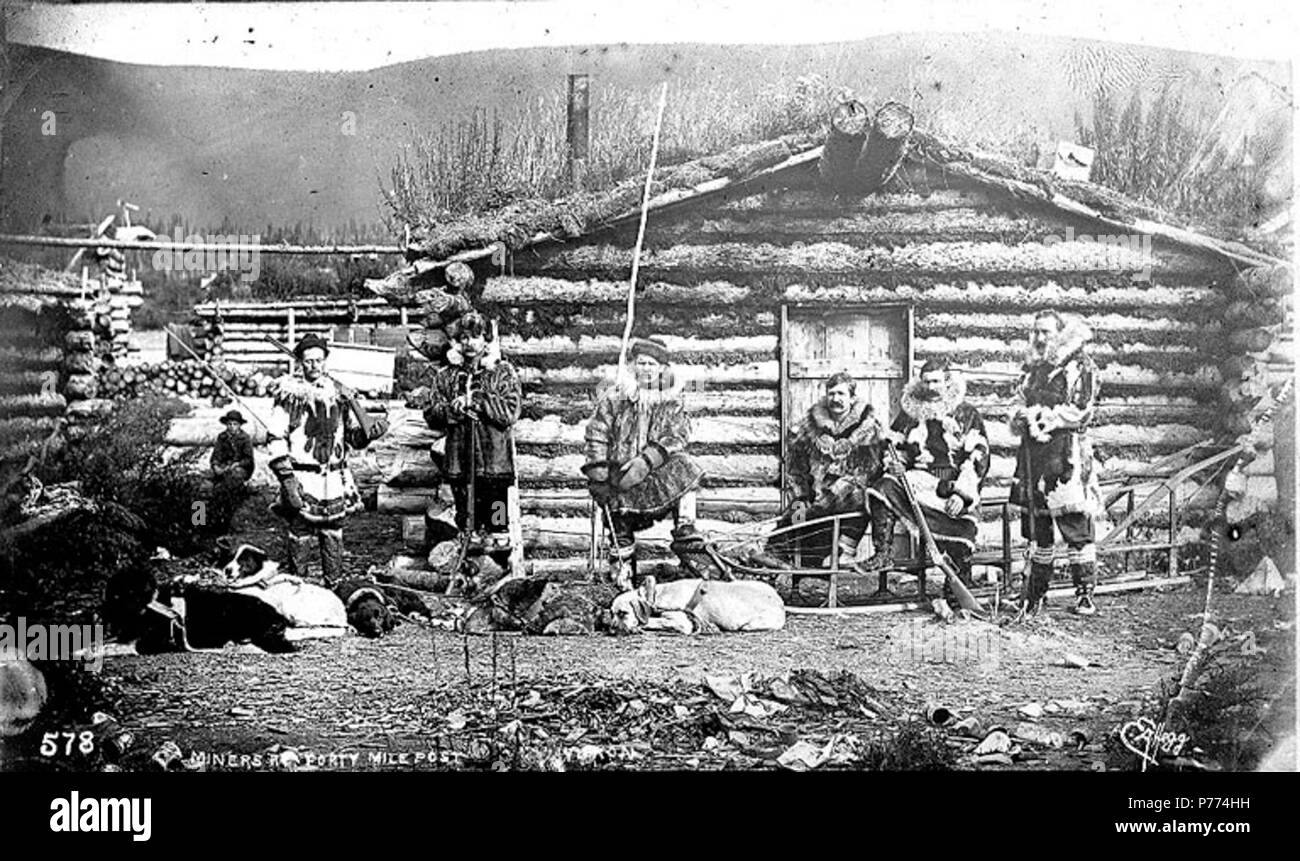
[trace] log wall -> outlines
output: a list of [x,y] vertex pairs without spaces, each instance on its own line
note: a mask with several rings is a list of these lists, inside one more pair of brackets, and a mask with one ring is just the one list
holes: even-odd
[[[770,517],[780,508],[780,305],[819,308],[905,303],[914,309],[913,367],[937,355],[969,368],[969,396],[986,414],[993,448],[992,492],[1004,491],[1011,477],[1015,442],[1006,426],[1034,312],[1049,307],[1082,315],[1095,332],[1091,352],[1101,371],[1102,397],[1094,441],[1105,475],[1119,476],[1198,441],[1224,435],[1220,405],[1231,329],[1224,321],[1233,271],[1217,258],[1161,243],[1125,247],[1063,238],[1113,232],[973,184],[914,171],[901,184],[913,190],[844,201],[807,183],[651,220],[641,266],[636,333],[663,336],[687,382],[686,406],[694,421],[693,451],[707,470],[701,518],[743,522]],[[500,319],[504,354],[518,367],[526,392],[525,417],[516,430],[528,534],[534,555],[564,557],[585,549],[588,525],[581,473],[583,432],[597,385],[610,379],[617,361],[634,235],[621,229],[518,255],[483,284],[480,305]],[[406,488],[402,503],[412,505],[420,490]]]

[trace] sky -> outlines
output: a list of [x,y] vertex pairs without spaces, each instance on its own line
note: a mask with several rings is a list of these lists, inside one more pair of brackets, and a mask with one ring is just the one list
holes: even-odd
[[952,0],[806,0],[779,3],[762,0],[658,0],[625,4],[584,0],[474,0],[470,2],[402,3],[344,3],[8,4],[8,37],[14,42],[131,63],[303,71],[360,71],[424,58],[495,49],[603,44],[812,44],[856,40],[887,33],[1000,31],[1099,39],[1263,60],[1289,60],[1296,54],[1300,36],[1296,4],[1277,0],[1240,0],[1230,3],[1195,0],[1091,0],[1066,3],[1030,0],[975,3]]

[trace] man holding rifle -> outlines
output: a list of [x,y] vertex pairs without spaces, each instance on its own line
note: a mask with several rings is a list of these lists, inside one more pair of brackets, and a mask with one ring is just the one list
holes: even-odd
[[328,587],[343,579],[343,522],[349,514],[361,509],[362,503],[346,459],[348,449],[363,449],[387,431],[385,420],[367,416],[354,393],[325,373],[329,344],[317,335],[307,334],[292,350],[302,369],[301,377],[287,375],[279,379],[268,426],[270,468],[280,483],[280,498],[271,510],[284,519],[287,527],[287,571],[300,576],[305,575],[306,561],[302,540],[315,535],[321,552],[322,577]]
[[513,446],[513,426],[519,420],[523,404],[521,384],[515,367],[503,357],[491,322],[477,311],[468,311],[454,324],[455,339],[447,355],[448,364],[439,370],[430,391],[430,402],[423,414],[430,429],[446,435],[445,476],[454,496],[456,526],[463,540],[481,545],[487,553],[506,554],[510,552],[508,493],[516,479]]
[[[908,484],[939,550],[950,558],[958,577],[967,588],[971,585],[972,558],[977,534],[977,517],[981,488],[990,466],[989,444],[980,412],[965,399],[965,380],[942,359],[929,359],[922,367],[919,377],[904,389],[899,413],[886,436],[886,446],[893,446],[896,456],[886,455],[886,472],[869,492],[874,553],[864,566],[866,570],[880,572],[883,591],[885,573],[892,564],[893,527],[900,518],[917,530],[915,509],[907,495]],[[943,596],[951,605],[955,600],[952,586],[945,577]]]

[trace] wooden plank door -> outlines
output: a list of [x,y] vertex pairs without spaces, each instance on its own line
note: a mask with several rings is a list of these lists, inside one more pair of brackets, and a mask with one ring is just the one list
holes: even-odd
[[910,376],[911,352],[910,341],[911,309],[905,306],[815,309],[786,306],[782,314],[782,482],[784,487],[786,452],[788,442],[811,406],[823,395],[825,381],[837,372],[845,371],[855,379],[857,397],[870,403],[881,423],[887,426],[898,410],[904,385]]

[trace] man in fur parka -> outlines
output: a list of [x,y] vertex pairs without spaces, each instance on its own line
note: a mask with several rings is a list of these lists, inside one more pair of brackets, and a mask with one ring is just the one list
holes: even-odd
[[1084,348],[1092,333],[1081,319],[1066,319],[1053,310],[1037,314],[1019,391],[1024,403],[1011,417],[1011,432],[1021,437],[1010,501],[1022,507],[1022,535],[1030,541],[1028,582],[1022,597],[1022,610],[1033,613],[1041,609],[1054,567],[1054,531],[1059,531],[1067,547],[1066,559],[1076,593],[1075,612],[1086,617],[1097,612],[1092,598],[1097,576],[1094,519],[1103,512],[1088,430],[1094,415],[1099,392],[1098,371]]
[[[512,429],[522,410],[522,390],[515,367],[502,357],[490,323],[479,312],[471,311],[459,318],[452,347],[447,354],[448,365],[439,370],[431,386],[430,401],[423,414],[429,427],[446,435],[444,475],[453,492],[456,526],[462,533],[469,528],[481,534],[481,542],[488,552],[509,552],[508,492],[515,480]],[[471,520],[468,503],[471,462],[474,485],[474,512]]]
[[[870,404],[856,398],[856,382],[847,374],[840,371],[826,380],[824,397],[811,407],[799,427],[790,448],[788,476],[790,505],[778,525],[784,527],[836,514],[858,514],[863,516],[842,520],[838,547],[831,551],[838,553],[841,567],[852,567],[865,528],[864,523],[867,506],[867,489],[880,477],[881,467],[878,445],[882,428]],[[830,567],[828,557],[823,566]]]
[[295,346],[294,353],[302,368],[301,377],[287,375],[278,380],[268,427],[269,467],[281,484],[280,498],[271,509],[285,521],[288,530],[286,567],[289,573],[304,576],[306,564],[303,540],[315,536],[321,552],[322,577],[330,587],[343,578],[343,523],[347,516],[363,507],[352,473],[347,464],[347,451],[363,449],[388,430],[383,418],[369,418],[357,403],[356,394],[329,377],[325,370],[330,345],[317,335],[308,334]]
[[[990,448],[980,411],[965,399],[965,379],[942,359],[931,359],[922,366],[919,376],[904,389],[899,413],[892,424],[886,444],[893,444],[897,458],[885,453],[886,472],[871,491],[872,533],[874,553],[865,568],[880,572],[882,590],[886,571],[892,563],[893,526],[900,519],[916,532],[915,516],[901,481],[907,480],[938,546],[952,561],[962,582],[971,586],[971,562],[977,535],[977,518],[982,486],[990,465]],[[945,577],[944,598],[953,601],[952,590]]]
[[702,471],[687,452],[691,427],[682,402],[680,381],[672,370],[668,347],[658,338],[636,338],[628,348],[634,379],[617,383],[602,394],[586,429],[586,462],[582,470],[588,481],[589,491],[598,508],[606,510],[614,533],[610,550],[613,579],[620,589],[631,588],[636,577],[636,533],[670,514],[674,519],[673,548],[689,575],[709,578],[717,573],[703,549],[703,541],[695,528],[695,493],[702,479]]

